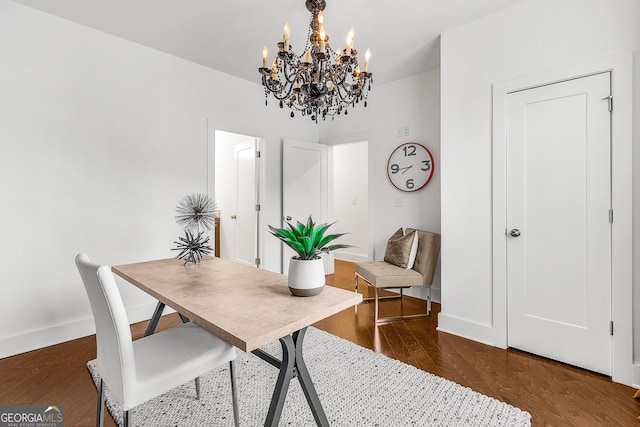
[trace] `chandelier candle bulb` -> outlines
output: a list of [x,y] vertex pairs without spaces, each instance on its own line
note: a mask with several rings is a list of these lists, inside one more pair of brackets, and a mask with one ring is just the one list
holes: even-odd
[[370,59],[371,53],[369,47],[366,51],[365,56],[364,68],[364,72],[367,72],[368,64]]
[[352,27],[347,36],[346,43],[347,43],[347,47],[345,49],[345,54],[350,57],[353,45],[354,39],[354,31],[353,27]]
[[311,61],[310,57],[310,53],[308,50],[305,55],[305,61],[306,63],[310,63]]
[[284,28],[283,38],[284,46],[284,50],[285,52],[289,50],[289,42],[290,30],[288,22],[286,22]]
[[320,35],[320,52],[323,53],[325,52],[325,44],[326,46],[325,40],[326,34],[323,26],[321,26]]
[[268,59],[268,50],[266,46],[265,45],[262,51],[263,55],[263,68],[265,68],[267,67]]

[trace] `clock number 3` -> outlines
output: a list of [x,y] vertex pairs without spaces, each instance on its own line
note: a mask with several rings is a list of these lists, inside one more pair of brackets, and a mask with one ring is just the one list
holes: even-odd
[[424,165],[423,169],[422,167],[421,170],[424,171],[429,171],[431,168],[431,160],[422,160],[422,162]]

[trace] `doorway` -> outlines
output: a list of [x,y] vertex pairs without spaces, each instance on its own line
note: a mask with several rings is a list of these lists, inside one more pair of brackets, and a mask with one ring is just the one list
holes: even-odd
[[608,327],[614,331],[611,337],[611,374],[613,381],[630,385],[634,383],[633,347],[633,321],[632,236],[632,183],[632,115],[633,57],[631,53],[624,53],[520,77],[493,84],[492,145],[492,319],[488,325],[478,325],[469,334],[504,349],[509,345],[508,340],[507,235],[514,227],[509,226],[507,219],[507,101],[509,94],[550,84],[611,71],[612,118],[611,125],[611,206],[613,213],[613,223],[611,227],[611,322]]
[[[337,222],[329,229],[328,234],[347,233],[338,242],[354,246],[324,255],[326,274],[332,274],[334,270],[333,257],[356,262],[372,259],[370,208],[370,183],[368,140],[344,140],[336,141],[330,145],[291,140],[285,140],[283,146],[283,220],[305,220],[310,213],[317,222]],[[293,251],[283,245],[283,273],[287,273],[289,258],[293,255]]]
[[373,246],[370,240],[369,209],[369,158],[368,139],[331,145],[329,149],[329,163],[330,167],[329,178],[329,216],[331,221],[337,221],[332,227],[332,233],[348,233],[341,238],[339,242],[353,246],[335,252],[335,258],[355,262],[369,261],[369,250]]
[[248,265],[260,266],[260,139],[253,136],[215,130],[215,156],[214,189],[215,199],[220,212],[219,251],[221,257]]

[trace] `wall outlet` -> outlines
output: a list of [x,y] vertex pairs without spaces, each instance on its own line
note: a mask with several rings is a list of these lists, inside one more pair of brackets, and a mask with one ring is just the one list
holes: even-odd
[[397,198],[394,202],[394,207],[403,207],[403,199]]
[[409,127],[407,126],[403,127],[398,127],[397,130],[397,137],[404,137],[409,136]]

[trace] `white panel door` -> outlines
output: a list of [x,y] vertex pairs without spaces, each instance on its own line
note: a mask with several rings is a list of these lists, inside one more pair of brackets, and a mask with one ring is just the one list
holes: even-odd
[[258,217],[258,213],[256,209],[257,201],[256,166],[256,143],[254,138],[250,142],[237,144],[234,147],[236,170],[236,186],[237,201],[234,225],[235,231],[235,260],[248,265],[256,265],[258,236],[257,231]]
[[610,73],[603,73],[513,93],[507,96],[507,231],[508,339],[509,346],[605,374],[611,374],[611,228],[609,213],[611,204],[610,165],[610,115],[607,98],[610,93]]
[[[316,223],[324,223],[327,219],[328,178],[327,145],[290,140],[284,140],[283,147],[283,220],[294,222],[298,221],[305,222],[311,214]],[[283,244],[283,273],[287,275],[290,258],[296,253]],[[332,257],[324,256],[325,264],[325,274],[333,273]]]

